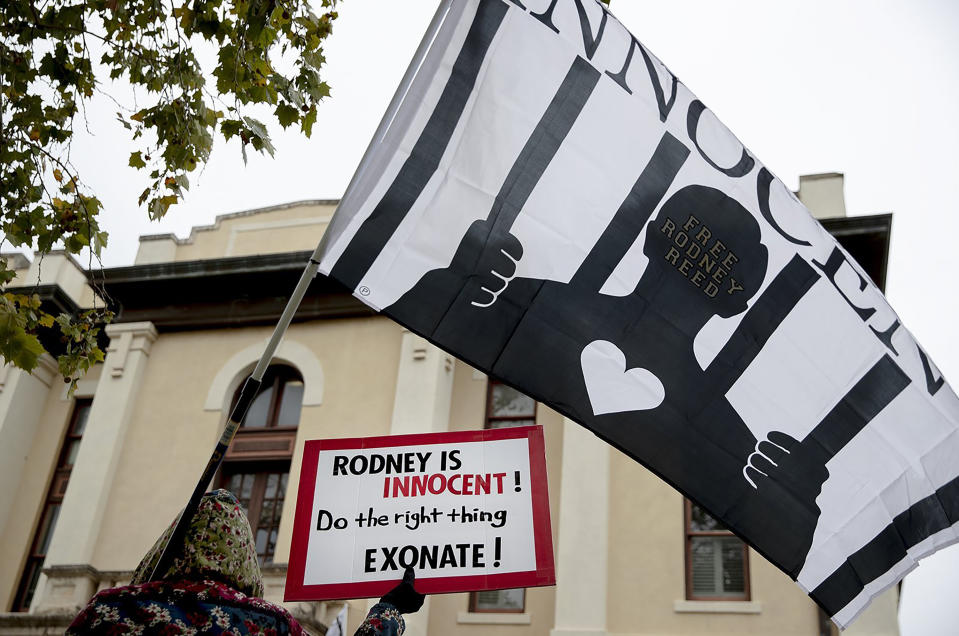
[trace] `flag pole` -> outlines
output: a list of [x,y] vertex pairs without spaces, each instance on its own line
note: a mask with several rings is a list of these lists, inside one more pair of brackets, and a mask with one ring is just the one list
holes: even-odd
[[277,323],[264,351],[253,372],[243,385],[239,398],[198,482],[189,501],[177,521],[169,540],[148,580],[156,581],[168,570],[178,553],[193,517],[198,509],[203,495],[223,461],[224,456],[250,405],[257,394],[264,375],[309,286],[316,274],[319,263],[320,245],[314,251]]
[[[221,436],[196,485],[190,499],[178,519],[167,543],[147,581],[156,581],[167,571],[180,551],[187,531],[203,496],[221,464],[226,452],[258,391],[266,371],[310,284],[317,273],[328,232],[326,232],[312,254],[251,376],[246,380]],[[443,0],[440,5],[420,43],[413,60],[396,91],[345,194],[345,198],[368,166],[370,152],[380,143],[415,77],[420,65],[442,24],[450,6],[452,0]]]

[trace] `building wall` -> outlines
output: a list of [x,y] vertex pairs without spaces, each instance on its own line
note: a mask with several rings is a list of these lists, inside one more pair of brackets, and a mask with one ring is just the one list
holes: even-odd
[[[226,411],[204,410],[214,376],[239,350],[263,348],[271,328],[246,328],[214,332],[200,331],[162,335],[153,345],[143,384],[150,388],[137,403],[116,476],[93,565],[100,570],[132,569],[187,499],[225,423]],[[302,407],[287,499],[294,502],[303,442],[308,439],[336,437],[383,435],[389,432],[401,328],[384,318],[293,324],[285,341],[302,345],[314,353],[322,369],[322,378],[304,377],[305,382],[323,381],[322,403]],[[287,562],[293,505],[284,508],[276,562]],[[225,396],[227,401],[257,358],[252,356],[246,370],[236,376]]]
[[[746,602],[686,602],[682,497],[644,468],[541,404],[536,417],[545,434],[554,552],[557,556],[557,586],[527,590],[525,611],[519,614],[470,614],[467,594],[434,595],[422,612],[411,618],[409,635],[588,636],[647,634],[819,634],[819,611],[794,583],[754,552],[750,552],[751,600]],[[115,423],[123,428],[113,449],[80,449],[89,458],[115,457],[114,472],[82,471],[78,465],[66,496],[77,502],[98,493],[103,505],[88,560],[76,563],[68,546],[85,541],[90,527],[60,524],[54,539],[61,555],[45,564],[118,573],[90,585],[82,581],[69,590],[62,583],[38,590],[34,613],[59,611],[64,617],[96,589],[119,580],[132,569],[185,502],[223,426],[234,391],[257,360],[272,330],[271,326],[159,332],[129,367],[140,375],[124,415]],[[319,319],[292,324],[276,359],[297,367],[304,377],[305,393],[275,556],[278,566],[286,564],[303,445],[307,439],[369,436],[420,430],[469,430],[483,427],[487,395],[487,376],[451,358],[384,317]],[[27,412],[38,424],[17,447],[27,454],[16,481],[0,483],[0,515],[0,555],[10,567],[0,569],[0,597],[9,607],[72,408],[59,379],[34,384],[12,405],[18,371],[0,389],[0,442],[13,431],[2,417]],[[195,229],[190,238],[150,237],[142,242],[138,264],[313,249],[334,207],[330,202],[309,202],[220,217],[212,227]],[[80,395],[95,395],[94,408],[112,417],[109,407],[124,397],[109,394],[123,370],[123,325],[117,325],[106,362],[81,382]],[[871,633],[896,633],[893,596],[868,620]],[[281,598],[283,568],[269,569],[268,597]],[[563,468],[594,458],[602,464],[594,474],[563,473]],[[350,626],[355,630],[370,603],[363,599],[350,601]],[[595,498],[599,517],[585,519],[579,505]],[[339,605],[319,605],[309,611],[334,616]],[[84,482],[84,475],[108,475],[108,483]],[[21,460],[0,443],[0,460]],[[3,626],[15,618],[0,616],[0,634],[15,632]],[[75,276],[63,270],[57,278],[75,282]],[[151,325],[135,327],[148,335]]]
[[[432,598],[430,603],[429,634],[460,634],[464,636],[492,633],[503,636],[528,636],[532,634],[548,634],[553,623],[555,593],[551,587],[527,589],[525,610],[522,614],[504,613],[469,613],[469,593],[440,595]],[[458,360],[455,368],[450,420],[450,430],[474,430],[483,427],[487,396],[487,376]],[[555,546],[558,536],[558,527],[555,522],[558,517],[560,468],[563,438],[563,417],[546,406],[538,405],[536,423],[544,427],[544,433],[550,501],[550,515],[554,522],[552,526],[552,539]]]
[[161,262],[199,260],[217,257],[228,257],[310,250],[317,245],[336,207],[336,201],[311,201],[275,206],[268,208],[219,216],[213,225],[194,228],[187,239],[178,239],[172,235],[161,235],[146,237],[142,242],[136,258],[136,264]]

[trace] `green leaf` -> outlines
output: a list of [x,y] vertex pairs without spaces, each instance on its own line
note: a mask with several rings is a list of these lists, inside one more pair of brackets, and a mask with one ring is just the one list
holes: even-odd
[[0,353],[7,363],[31,372],[36,366],[39,358],[45,351],[36,336],[26,333],[16,314],[5,307],[0,316]]
[[[0,230],[10,246],[30,246],[41,254],[61,245],[73,254],[86,248],[100,254],[108,239],[97,223],[102,204],[85,182],[84,166],[71,165],[69,143],[97,86],[116,104],[143,104],[130,111],[121,106],[115,116],[139,151],[131,151],[121,144],[101,150],[128,155],[128,165],[144,175],[138,200],[151,218],[160,218],[189,191],[189,173],[209,161],[217,131],[227,140],[238,137],[245,162],[249,148],[272,155],[275,151],[268,132],[274,121],[285,129],[295,125],[308,137],[317,119],[316,102],[330,93],[319,73],[324,61],[322,45],[331,30],[336,0],[318,0],[325,13],[317,17],[307,0],[202,0],[125,2],[113,0],[0,1],[0,125],[5,143],[0,143]],[[33,333],[51,322],[36,306],[0,295],[0,355],[14,364],[31,367],[42,350]],[[104,313],[58,322],[67,350],[57,361],[73,388],[78,376],[102,358],[94,337],[106,317]],[[199,37],[215,44],[219,53],[212,59],[197,55],[193,48]],[[92,31],[103,40],[94,59],[81,33]],[[0,266],[0,283],[11,283],[16,273]],[[273,120],[261,122],[250,117],[252,110],[269,113]],[[213,74],[215,87],[205,80]]]
[[314,105],[303,117],[301,123],[301,130],[308,138],[311,137],[312,132],[312,128],[317,119],[317,110]]
[[286,104],[279,104],[275,110],[275,114],[279,122],[284,129],[290,125],[298,121],[300,117],[299,111],[295,108]]
[[138,151],[131,153],[128,165],[135,168],[145,168],[146,164],[143,159],[141,151]]
[[228,140],[232,137],[240,134],[242,123],[238,120],[229,119],[231,120],[224,120],[220,125],[221,132],[226,140]]

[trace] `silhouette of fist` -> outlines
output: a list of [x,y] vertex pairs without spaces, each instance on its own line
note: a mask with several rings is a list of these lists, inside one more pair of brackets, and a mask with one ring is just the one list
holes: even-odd
[[828,457],[817,441],[808,439],[801,442],[782,432],[773,431],[756,444],[754,452],[750,454],[742,471],[744,478],[756,492],[754,504],[761,512],[763,537],[757,537],[759,546],[771,557],[782,565],[795,578],[802,566],[811,544],[820,513],[816,500],[829,474],[826,464]]
[[815,500],[829,474],[825,466],[826,459],[813,443],[805,444],[782,432],[771,431],[765,440],[758,441],[755,452],[750,454],[743,469],[743,475],[753,488],[761,489],[765,480],[773,480],[799,499],[815,506]]
[[523,247],[519,240],[507,231],[500,231],[484,219],[473,222],[465,235],[453,260],[452,266],[470,272],[469,288],[470,292],[469,297],[472,305],[483,308],[491,306],[508,287],[516,272],[516,267],[523,254]]

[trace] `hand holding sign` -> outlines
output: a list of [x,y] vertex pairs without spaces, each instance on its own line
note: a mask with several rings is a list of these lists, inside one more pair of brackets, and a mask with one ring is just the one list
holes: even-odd
[[419,610],[422,606],[425,600],[425,595],[416,591],[414,587],[415,573],[413,567],[407,567],[402,580],[398,585],[380,599],[380,603],[387,603],[393,606],[402,614],[413,613]]

